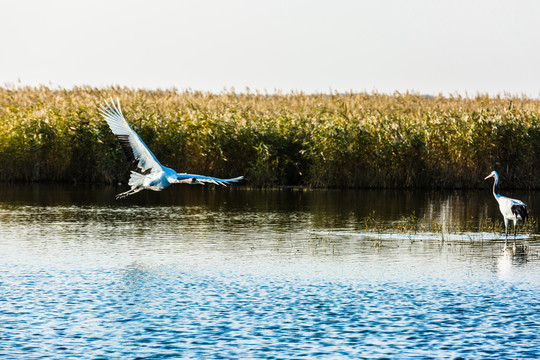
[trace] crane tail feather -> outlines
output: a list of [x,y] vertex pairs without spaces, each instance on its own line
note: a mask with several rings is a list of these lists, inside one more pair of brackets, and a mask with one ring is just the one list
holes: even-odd
[[511,208],[512,213],[514,214],[524,222],[528,219],[527,207],[523,204],[513,204]]

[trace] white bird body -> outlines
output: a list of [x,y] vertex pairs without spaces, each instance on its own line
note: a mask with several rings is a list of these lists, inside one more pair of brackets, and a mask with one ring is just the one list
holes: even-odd
[[505,234],[507,237],[507,229],[509,221],[512,220],[514,227],[514,236],[516,236],[516,228],[518,220],[526,221],[528,217],[527,208],[526,204],[520,200],[510,198],[503,196],[498,193],[498,185],[499,177],[497,172],[494,171],[484,179],[494,177],[493,194],[499,205],[500,212],[503,216],[505,225]]
[[513,212],[512,207],[517,206],[527,206],[523,202],[519,200],[513,199],[500,195],[499,194],[496,198],[497,202],[498,200],[500,210],[502,214],[505,219],[515,221],[520,220],[524,220],[520,214]]
[[224,185],[241,180],[244,176],[228,179],[223,179],[200,175],[182,173],[178,173],[174,170],[162,165],[138,135],[129,125],[123,116],[119,103],[117,105],[112,100],[110,106],[106,101],[99,109],[114,135],[116,136],[125,153],[126,157],[131,161],[137,161],[137,171],[131,171],[131,175],[128,184],[132,189],[116,196],[117,199],[125,197],[146,189],[156,191],[160,191],[171,185],[176,183],[199,184],[209,183],[219,185]]

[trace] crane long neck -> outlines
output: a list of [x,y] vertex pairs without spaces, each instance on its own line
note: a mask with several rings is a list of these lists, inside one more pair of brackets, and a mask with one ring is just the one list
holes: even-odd
[[496,175],[494,178],[493,190],[493,194],[496,199],[499,196],[498,191],[498,178]]

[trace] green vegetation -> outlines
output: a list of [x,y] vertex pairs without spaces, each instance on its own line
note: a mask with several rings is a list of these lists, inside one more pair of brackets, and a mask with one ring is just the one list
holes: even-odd
[[[413,211],[410,215],[401,217],[399,221],[389,221],[378,218],[374,211],[364,218],[361,229],[367,233],[386,234],[442,234],[451,234],[476,233],[480,232],[493,233],[504,235],[505,231],[503,220],[489,218],[477,219],[471,218],[465,221],[448,222],[443,224],[438,221],[433,220],[421,219]],[[538,219],[533,217],[524,223],[520,221],[517,230],[517,234],[528,234],[530,235],[538,233]],[[509,238],[513,236],[513,225],[510,221],[509,230]]]
[[247,186],[298,185],[316,187],[485,187],[484,177],[493,169],[499,170],[503,187],[540,188],[540,100],[512,97],[428,97],[412,94],[381,95],[353,94],[308,95],[299,93],[279,95],[183,92],[172,90],[140,90],[116,87],[101,89],[84,87],[71,90],[0,87],[0,181],[17,181],[117,182],[127,180],[128,164],[120,147],[97,111],[97,105],[110,97],[119,98],[126,118],[162,163],[177,170],[223,177],[245,175]]

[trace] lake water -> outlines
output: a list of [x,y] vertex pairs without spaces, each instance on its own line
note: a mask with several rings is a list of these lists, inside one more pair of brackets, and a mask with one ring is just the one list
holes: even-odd
[[[144,192],[123,200],[114,201],[115,187],[0,185],[0,355],[2,359],[82,358],[87,359],[186,358],[201,359],[256,358],[306,358],[331,359],[388,358],[540,358],[540,243],[537,236],[535,209],[540,208],[540,192],[505,192],[528,203],[533,220],[527,231],[506,245],[500,231],[501,218],[490,190],[462,192],[249,190],[234,188],[175,186],[160,193]],[[486,224],[499,224],[491,230]]]

